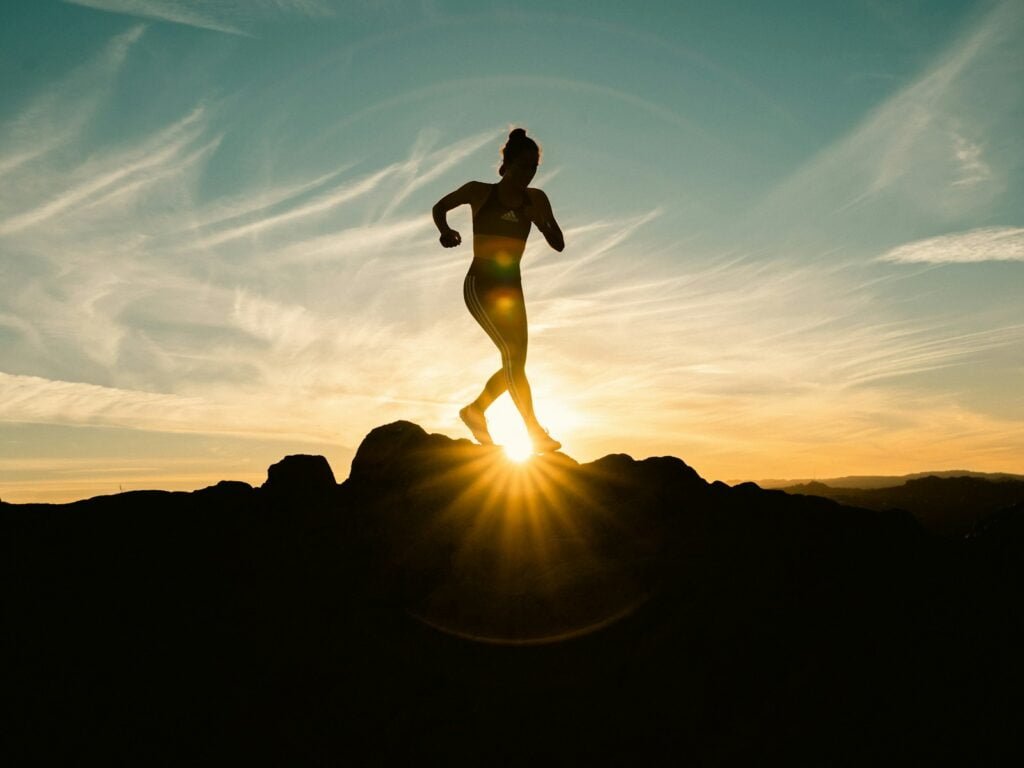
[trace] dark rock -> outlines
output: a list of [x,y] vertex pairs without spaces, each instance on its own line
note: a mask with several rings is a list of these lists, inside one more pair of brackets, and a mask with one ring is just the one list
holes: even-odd
[[610,455],[583,466],[556,452],[516,466],[497,451],[398,422],[372,430],[356,453],[350,476],[340,488],[323,456],[289,456],[271,467],[262,489],[227,482],[191,493],[125,493],[66,505],[0,505],[5,633],[0,661],[9,713],[5,725],[6,764],[236,764],[332,765],[358,762],[472,764],[567,763],[745,765],[859,765],[1022,764],[1017,701],[1022,688],[1024,507],[987,517],[968,541],[928,535],[908,514],[850,507],[825,498],[706,482],[679,458]]
[[737,493],[746,495],[755,494],[761,492],[762,490],[756,483],[748,481],[732,486],[732,490]]
[[427,441],[429,435],[419,426],[407,421],[397,421],[374,429],[363,439],[352,461],[350,477],[353,483],[364,482],[372,482],[387,473],[389,466],[404,461],[410,452],[423,447]]
[[627,454],[609,454],[593,462],[589,465],[593,471],[613,476],[617,475],[621,476],[628,472],[637,462]]
[[212,497],[224,497],[242,494],[247,494],[253,490],[252,486],[246,482],[223,480],[212,486],[195,491],[194,493]]
[[321,495],[333,491],[336,487],[336,481],[332,470],[325,457],[318,455],[309,455],[299,454],[287,456],[269,467],[267,480],[260,488],[276,495],[296,495],[300,496]]
[[677,457],[667,456],[663,457],[652,457],[639,462],[639,468],[642,474],[648,482],[664,486],[673,486],[690,491],[702,491],[707,488],[708,484],[694,469]]

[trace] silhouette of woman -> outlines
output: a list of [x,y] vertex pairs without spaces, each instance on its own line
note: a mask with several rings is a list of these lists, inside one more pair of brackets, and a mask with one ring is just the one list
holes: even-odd
[[533,407],[531,391],[525,372],[527,348],[527,321],[520,274],[520,262],[532,224],[536,224],[547,241],[557,251],[564,250],[564,240],[545,192],[528,186],[540,161],[540,149],[521,127],[512,130],[502,151],[503,161],[498,170],[501,180],[495,184],[471,181],[440,199],[433,207],[433,219],[440,232],[440,244],[448,249],[461,243],[461,235],[446,224],[446,212],[463,204],[471,204],[473,216],[473,260],[464,281],[464,299],[470,312],[499,349],[502,366],[487,382],[477,399],[460,410],[460,417],[481,444],[493,444],[486,425],[485,410],[507,389],[523,419],[536,453],[554,451],[562,446],[538,423]]

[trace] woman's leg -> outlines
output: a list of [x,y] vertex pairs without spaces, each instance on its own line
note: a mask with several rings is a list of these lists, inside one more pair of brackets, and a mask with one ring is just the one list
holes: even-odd
[[482,413],[502,394],[507,390],[506,377],[504,369],[502,368],[492,375],[488,380],[480,394],[470,405],[473,408]]
[[501,355],[502,369],[492,375],[472,407],[478,408],[482,412],[507,388],[529,431],[534,432],[540,429],[533,408],[531,389],[525,373],[527,346],[527,321],[522,291],[515,285],[479,281],[471,274],[464,283],[464,292],[467,306],[474,317],[496,345]]

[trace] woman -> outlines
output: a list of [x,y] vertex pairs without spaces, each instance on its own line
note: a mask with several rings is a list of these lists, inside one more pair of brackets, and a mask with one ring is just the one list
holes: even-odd
[[439,200],[433,208],[433,219],[440,232],[440,244],[448,249],[461,243],[461,235],[446,224],[446,212],[463,204],[472,205],[474,258],[464,281],[464,298],[470,312],[495,344],[501,355],[502,368],[491,376],[477,400],[460,410],[460,417],[481,444],[493,444],[487,428],[485,410],[507,389],[523,419],[537,453],[554,451],[562,446],[539,425],[534,412],[530,387],[526,377],[527,323],[519,265],[532,224],[536,224],[550,245],[557,251],[564,250],[564,240],[546,195],[541,190],[528,187],[540,161],[540,149],[523,128],[515,128],[510,134],[502,153],[503,161],[498,170],[501,180],[495,185],[471,181]]

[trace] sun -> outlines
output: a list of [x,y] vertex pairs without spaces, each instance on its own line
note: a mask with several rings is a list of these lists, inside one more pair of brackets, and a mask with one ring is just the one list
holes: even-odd
[[533,454],[533,446],[519,413],[508,399],[504,398],[494,404],[487,412],[488,428],[495,443],[503,448],[506,455],[512,462],[521,463],[527,461]]
[[[485,412],[489,431],[495,444],[502,447],[507,458],[514,463],[525,463],[535,454],[534,447],[522,419],[511,398],[501,397]],[[541,420],[545,427],[551,428],[551,433],[564,443],[567,435],[571,430],[566,427],[570,420],[571,412],[556,402],[553,398],[545,400],[546,410],[553,415],[550,421]]]
[[531,442],[527,438],[521,441],[517,440],[503,445],[504,451],[507,457],[512,461],[518,463],[526,462],[533,454],[533,447]]

